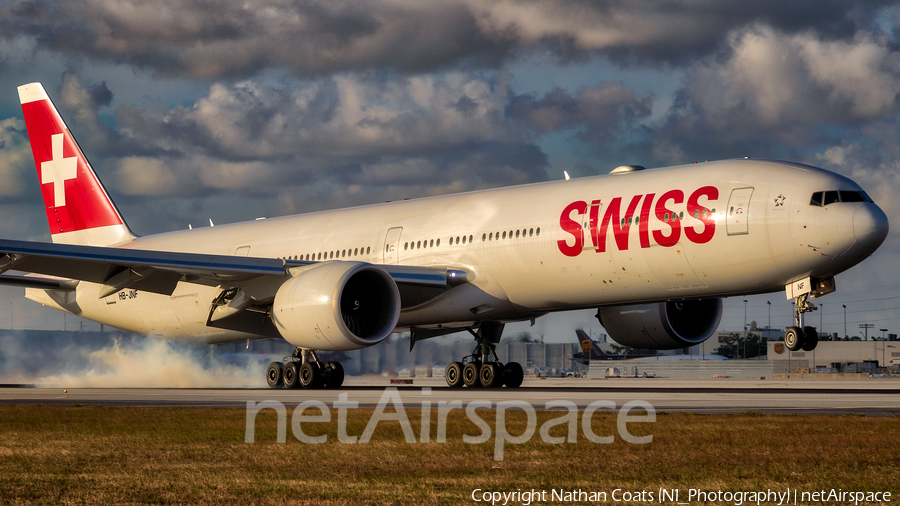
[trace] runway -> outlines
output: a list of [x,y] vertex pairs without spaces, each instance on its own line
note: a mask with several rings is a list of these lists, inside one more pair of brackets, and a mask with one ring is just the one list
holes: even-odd
[[259,388],[231,389],[152,388],[69,388],[67,393],[60,387],[0,387],[0,404],[19,404],[163,407],[171,406],[194,407],[246,407],[248,401],[278,401],[290,407],[306,400],[318,400],[330,405],[346,393],[346,400],[358,402],[360,408],[375,407],[388,387],[396,387],[405,408],[419,408],[426,401],[436,408],[440,402],[461,401],[463,405],[476,400],[488,400],[495,406],[500,401],[523,400],[542,410],[547,402],[558,400],[571,401],[581,408],[595,401],[612,401],[618,406],[635,399],[649,402],[658,411],[704,413],[739,413],[746,412],[838,415],[852,413],[874,416],[900,416],[900,379],[844,380],[620,379],[599,380],[577,379],[527,379],[519,389],[448,388],[442,378],[417,379],[412,385],[391,385],[387,378],[347,378],[345,386],[337,390],[294,390]]

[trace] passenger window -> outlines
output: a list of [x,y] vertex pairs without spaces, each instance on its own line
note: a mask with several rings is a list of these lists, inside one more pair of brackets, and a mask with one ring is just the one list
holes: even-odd
[[516,238],[519,238],[520,234],[520,231],[518,230],[516,230]]
[[437,239],[436,245],[439,246],[440,246],[440,239]]
[[505,239],[506,239],[506,231],[504,231],[502,235],[502,238]]
[[366,253],[369,253],[370,251],[370,247],[367,247],[366,249]]
[[[469,237],[469,242],[471,243],[473,239],[473,237],[471,234]],[[465,244],[465,238],[464,236],[463,241]]]
[[810,205],[813,206],[822,206],[823,192],[819,191],[821,192],[817,192],[813,193],[811,198]]
[[826,206],[839,201],[838,195],[838,191],[825,191],[823,205]]
[[533,229],[529,229],[529,236],[533,236],[534,229],[532,228]]
[[493,238],[493,233],[489,233],[488,238],[488,240],[492,240]]
[[487,236],[487,235],[483,233],[483,235],[482,240],[485,241]]
[[408,248],[408,243],[405,243],[404,246],[404,250],[407,250]]
[[434,239],[430,240],[430,247],[433,247],[434,245],[434,240],[432,240]]
[[536,230],[536,235],[538,235],[539,237],[540,233],[540,228],[539,226]]
[[356,248],[355,247],[353,255],[356,256],[358,255],[358,249]]
[[663,221],[667,223],[669,220],[669,213],[666,213],[665,212]]
[[840,198],[842,202],[864,202],[862,195],[857,191],[840,191]]

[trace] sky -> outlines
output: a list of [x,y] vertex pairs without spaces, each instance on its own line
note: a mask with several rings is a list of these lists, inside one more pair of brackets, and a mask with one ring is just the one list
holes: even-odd
[[[877,201],[893,223],[900,224],[900,205],[894,197],[900,187],[900,6],[890,1],[582,0],[389,0],[349,1],[117,0],[8,0],[0,3],[0,226],[1,238],[50,241],[16,87],[41,80],[132,229],[141,236],[213,222],[217,224],[555,179],[602,174],[623,163],[655,167],[744,156],[783,159],[818,166],[853,178]],[[809,317],[826,331],[843,333],[844,304],[849,335],[863,322],[900,332],[899,234],[891,232],[882,248],[864,263],[837,277],[838,291],[819,300],[826,309]],[[21,290],[0,289],[0,326],[56,328],[82,324],[23,300]],[[771,302],[772,327],[790,325],[791,306],[781,293],[746,298],[747,319],[766,326]],[[574,323],[602,331],[590,312],[545,319],[532,330],[550,340],[567,341]],[[744,298],[727,298],[721,330],[744,328]],[[508,332],[529,330],[520,324]]]

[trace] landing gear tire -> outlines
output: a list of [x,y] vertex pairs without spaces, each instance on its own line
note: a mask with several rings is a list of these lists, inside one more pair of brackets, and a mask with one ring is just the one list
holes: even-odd
[[452,362],[447,367],[444,375],[448,385],[452,388],[459,388],[463,386],[462,373],[463,365],[459,362]]
[[496,363],[492,362],[490,363],[486,363],[481,366],[479,372],[479,379],[482,387],[489,388],[502,386],[502,381],[500,377],[500,366]]
[[480,376],[480,371],[479,364],[475,362],[469,362],[464,367],[462,373],[463,383],[468,387],[481,387]]
[[327,377],[325,381],[325,388],[338,388],[342,385],[344,378],[344,371],[342,365],[338,362],[328,362],[328,369]]
[[299,382],[300,386],[306,389],[318,388],[321,384],[321,380],[322,378],[318,366],[312,362],[304,362],[299,369]]
[[299,379],[299,370],[301,366],[298,362],[290,362],[284,366],[283,377],[284,387],[291,389],[296,388],[300,386],[298,379]]
[[280,362],[273,362],[268,365],[266,372],[266,377],[267,383],[270,388],[281,388],[283,385],[283,372],[284,364]]
[[510,362],[505,364],[504,369],[504,384],[509,388],[517,388],[522,384],[524,377],[524,372],[522,366],[516,362]]
[[818,337],[817,330],[812,327],[803,327],[803,341],[801,347],[803,351],[813,351],[816,347],[818,343]]
[[803,335],[801,329],[798,327],[790,327],[785,331],[784,338],[785,346],[791,351],[798,351],[803,347],[804,343]]

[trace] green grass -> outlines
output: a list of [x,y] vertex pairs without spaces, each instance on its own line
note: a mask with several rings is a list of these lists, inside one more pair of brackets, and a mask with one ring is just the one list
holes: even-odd
[[[655,490],[661,487],[741,491],[793,488],[804,490],[832,489],[900,491],[900,419],[894,417],[770,416],[752,412],[736,415],[664,414],[654,423],[632,425],[634,435],[654,435],[652,444],[630,445],[617,436],[614,444],[600,445],[587,442],[579,425],[578,443],[553,445],[542,442],[537,432],[527,444],[506,446],[504,462],[493,461],[494,439],[479,445],[464,444],[461,435],[481,432],[458,410],[451,412],[447,443],[407,444],[397,422],[382,422],[369,444],[337,443],[335,413],[330,424],[310,425],[308,435],[329,434],[327,444],[306,445],[294,439],[288,420],[286,445],[276,443],[276,417],[271,409],[258,414],[255,444],[245,444],[245,409],[0,406],[0,504],[124,504],[443,504],[470,503],[472,489],[514,491],[518,489]],[[349,410],[348,433],[360,436],[373,411]],[[615,414],[595,414],[594,431],[599,435],[616,435]],[[507,427],[511,434],[520,434],[526,425],[523,412],[507,412]],[[420,431],[418,410],[406,410],[417,437]],[[538,411],[539,424],[560,414]],[[433,412],[431,433],[433,441],[437,416]],[[563,426],[551,433],[562,436]],[[483,418],[494,427],[486,411]]]

